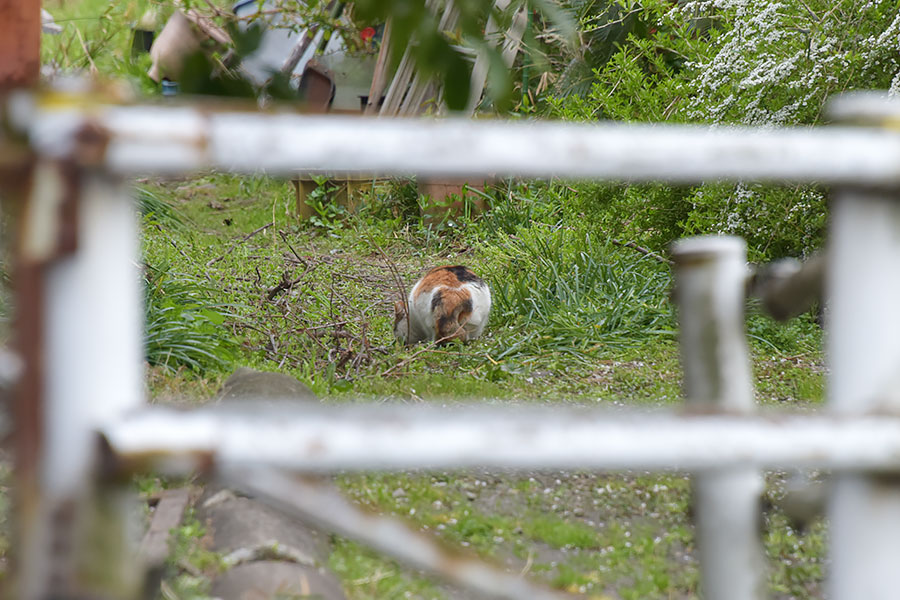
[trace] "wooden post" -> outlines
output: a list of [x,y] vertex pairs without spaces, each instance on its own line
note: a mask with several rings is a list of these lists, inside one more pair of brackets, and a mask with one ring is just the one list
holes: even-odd
[[382,37],[381,46],[379,51],[366,105],[363,114],[370,115],[376,114],[380,106],[381,99],[387,80],[387,74],[390,64],[390,50],[392,21],[389,19],[386,23]]
[[0,0],[0,74],[0,93],[19,87],[31,87],[37,84],[40,71],[41,4],[39,0]]

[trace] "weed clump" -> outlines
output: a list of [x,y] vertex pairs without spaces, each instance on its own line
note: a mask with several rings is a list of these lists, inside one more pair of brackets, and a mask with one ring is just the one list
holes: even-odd
[[495,300],[494,323],[518,327],[529,333],[509,351],[522,352],[554,351],[588,357],[674,335],[674,315],[668,296],[670,278],[667,267],[656,260],[630,250],[619,249],[582,230],[559,227],[537,227],[522,231],[485,250],[493,254],[489,263],[496,265],[491,278]]
[[147,265],[144,272],[146,321],[145,342],[145,355],[148,363],[173,371],[183,366],[199,373],[224,368],[234,360],[237,342],[223,325],[228,315],[226,306],[216,302],[212,292],[195,279],[185,275],[173,276],[167,268],[160,268]]

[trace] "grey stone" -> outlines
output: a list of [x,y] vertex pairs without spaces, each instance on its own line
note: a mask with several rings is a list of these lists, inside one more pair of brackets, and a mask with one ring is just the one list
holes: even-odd
[[[315,598],[321,600],[346,600],[338,580],[325,566],[331,550],[327,535],[272,508],[257,500],[240,495],[230,490],[209,486],[198,504],[198,517],[206,524],[211,537],[210,549],[223,555],[227,569],[214,580],[212,588],[213,596],[226,600],[268,600],[272,598]],[[240,367],[228,378],[215,398],[224,405],[299,403],[319,402],[308,386],[291,376]]]
[[294,549],[314,561],[323,556],[327,556],[330,550],[328,543],[327,536],[286,515],[258,501],[248,498],[233,495],[229,498],[217,501],[211,505],[202,502],[198,510],[199,519],[206,523],[212,534],[211,549],[226,555],[242,548],[246,549],[269,545],[274,541]]
[[212,586],[212,596],[227,600],[269,600],[274,598],[289,599],[346,600],[337,579],[330,572],[322,568],[302,565],[296,563],[275,561],[257,561],[234,567],[219,577]]
[[240,367],[226,380],[216,397],[215,400],[222,403],[261,401],[279,401],[318,402],[317,397],[307,386],[295,378],[285,374],[260,371],[245,367]]

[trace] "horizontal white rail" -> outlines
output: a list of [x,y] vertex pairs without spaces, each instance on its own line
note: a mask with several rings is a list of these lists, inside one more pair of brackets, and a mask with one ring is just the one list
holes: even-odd
[[219,107],[94,105],[87,109],[76,99],[22,96],[12,103],[12,122],[30,136],[33,149],[48,157],[69,157],[122,174],[180,174],[210,168],[246,173],[259,172],[281,175],[310,171],[485,177],[509,176],[693,182],[721,179],[842,184],[889,185],[900,183],[900,135],[886,130],[835,127],[779,129],[725,128],[679,125],[582,124],[526,121],[402,120],[234,111]]
[[103,431],[119,459],[169,471],[190,470],[211,462],[235,465],[263,464],[307,472],[367,469],[456,468],[475,467],[525,469],[670,469],[697,470],[743,466],[767,468],[817,468],[871,470],[900,469],[900,418],[880,416],[839,417],[818,415],[776,416],[628,414],[558,408],[542,410],[519,406],[438,409],[403,406],[313,407],[301,409],[203,410],[185,412],[155,408],[136,413]]

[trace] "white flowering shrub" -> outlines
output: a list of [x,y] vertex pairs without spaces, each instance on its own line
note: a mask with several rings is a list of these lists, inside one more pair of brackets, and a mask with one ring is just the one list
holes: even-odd
[[856,0],[832,1],[698,0],[682,6],[681,15],[714,15],[724,24],[704,54],[693,58],[691,68],[697,77],[692,83],[694,93],[686,107],[687,116],[692,120],[720,123],[741,123],[751,125],[781,125],[819,122],[825,99],[846,89],[898,87],[900,83],[900,14],[896,0],[879,2]]
[[[900,8],[896,1],[838,0],[697,0],[675,4],[666,0],[645,0],[640,6],[642,20],[649,25],[642,36],[632,35],[609,60],[594,71],[595,79],[587,95],[547,99],[550,113],[567,119],[688,122],[774,126],[822,123],[825,100],[838,93],[853,89],[881,88],[900,94]],[[675,238],[696,233],[732,233],[746,238],[754,259],[804,254],[820,244],[827,211],[824,192],[811,186],[779,187],[745,184],[711,184],[689,189],[661,186],[583,186],[575,199],[579,209],[605,228],[618,227],[618,233],[660,249]]]

